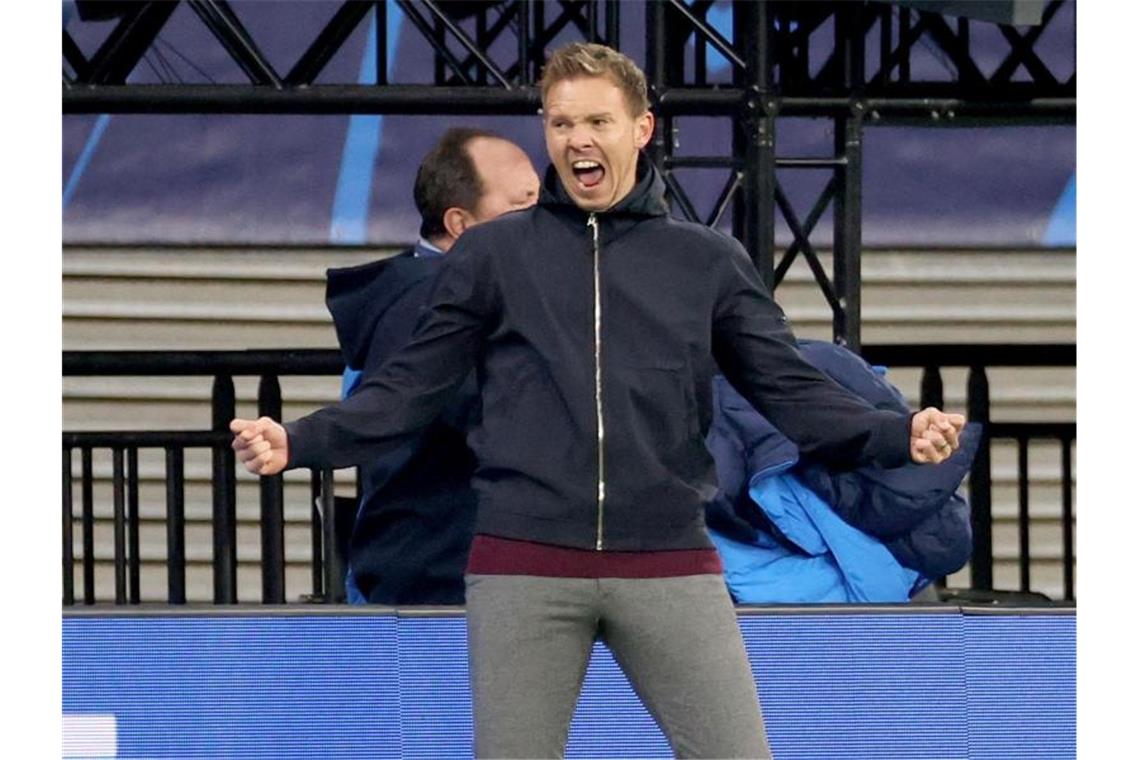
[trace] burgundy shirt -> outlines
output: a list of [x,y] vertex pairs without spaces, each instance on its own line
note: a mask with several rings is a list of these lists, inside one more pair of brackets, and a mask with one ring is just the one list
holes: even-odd
[[477,534],[473,539],[466,572],[470,574],[491,575],[521,575],[551,577],[596,578],[653,578],[724,573],[716,548],[656,551],[595,551]]

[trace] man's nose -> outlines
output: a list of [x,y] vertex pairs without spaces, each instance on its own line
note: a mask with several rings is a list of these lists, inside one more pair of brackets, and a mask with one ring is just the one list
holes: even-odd
[[588,128],[584,125],[575,125],[571,130],[569,137],[569,144],[571,148],[586,148],[593,145],[593,137]]

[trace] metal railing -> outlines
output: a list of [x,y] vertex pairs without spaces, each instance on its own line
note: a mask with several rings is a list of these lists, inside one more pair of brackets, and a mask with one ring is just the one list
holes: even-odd
[[983,424],[983,436],[969,478],[970,505],[973,534],[973,554],[970,565],[972,589],[993,590],[992,489],[991,444],[994,439],[1010,439],[1017,442],[1019,563],[1019,590],[1030,592],[1028,453],[1030,441],[1050,440],[1059,442],[1061,451],[1062,534],[1064,600],[1074,600],[1074,573],[1072,448],[1076,438],[1076,422],[992,422],[988,367],[1076,367],[1076,346],[1072,344],[944,344],[939,345],[893,345],[865,346],[861,355],[869,362],[894,367],[923,367],[920,395],[920,405],[943,407],[943,383],[941,369],[947,367],[967,367],[967,419]]
[[[74,604],[72,470],[73,451],[80,450],[82,461],[83,604],[95,604],[94,522],[92,449],[110,449],[113,456],[115,604],[139,603],[138,498],[138,450],[148,448],[166,450],[168,601],[173,604],[186,603],[185,578],[184,454],[188,448],[208,449],[212,452],[213,600],[216,605],[237,603],[236,506],[235,458],[228,426],[236,411],[234,376],[258,376],[257,414],[280,419],[282,410],[280,376],[338,376],[344,367],[339,352],[329,350],[131,352],[127,351],[63,352],[63,376],[213,376],[210,431],[165,431],[63,432],[63,538],[64,604]],[[310,481],[312,512],[312,601],[343,601],[344,581],[336,540],[332,471],[313,472]],[[285,603],[284,512],[284,480],[280,475],[260,478],[260,511],[262,602],[269,604]],[[130,465],[124,473],[121,463],[125,451]]]
[[[81,457],[82,604],[95,604],[94,497],[93,449],[110,449],[112,457],[115,604],[137,604],[140,600],[139,519],[139,449],[162,449],[165,453],[166,532],[169,604],[185,604],[185,451],[206,448],[212,455],[213,602],[220,605],[237,603],[236,502],[235,458],[227,425],[235,415],[234,376],[258,377],[258,415],[282,418],[281,376],[339,376],[344,365],[336,350],[259,350],[146,352],[126,351],[63,352],[63,376],[212,376],[210,430],[63,432],[63,604],[75,605],[73,469],[74,451]],[[968,367],[967,417],[983,423],[985,431],[969,480],[974,540],[970,585],[977,589],[993,589],[991,442],[997,438],[1017,441],[1020,586],[1026,592],[1030,586],[1028,452],[1031,440],[1059,440],[1062,454],[1062,521],[1065,600],[1072,600],[1074,567],[1071,451],[1076,438],[1076,423],[991,422],[987,367],[1075,367],[1075,345],[904,345],[865,346],[862,353],[869,362],[895,367],[922,367],[921,404],[943,406],[942,367]],[[337,548],[337,509],[331,469],[310,476],[312,565],[310,601],[339,602],[344,600],[343,558]],[[285,604],[284,479],[279,476],[259,478],[262,603]]]

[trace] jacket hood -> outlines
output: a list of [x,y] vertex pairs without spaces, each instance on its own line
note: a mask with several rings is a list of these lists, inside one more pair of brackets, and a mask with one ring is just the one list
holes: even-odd
[[326,304],[332,316],[342,356],[347,366],[356,369],[363,369],[376,326],[383,315],[412,288],[435,272],[439,260],[428,258],[416,258],[409,252],[394,257],[361,265],[327,270]]
[[[636,182],[631,191],[614,206],[602,213],[635,217],[649,217],[668,215],[668,207],[665,200],[665,184],[659,172],[643,153],[639,153],[636,168]],[[538,205],[548,207],[569,207],[583,214],[588,213],[577,205],[562,184],[555,167],[551,164],[546,170],[540,194]]]

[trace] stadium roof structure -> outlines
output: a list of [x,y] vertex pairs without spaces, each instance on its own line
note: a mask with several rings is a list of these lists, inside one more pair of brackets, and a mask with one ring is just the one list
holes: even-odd
[[[274,65],[258,43],[259,30],[239,4],[217,0],[76,2],[70,6],[80,23],[63,26],[63,114],[149,113],[206,114],[535,114],[542,105],[535,85],[549,50],[572,40],[598,41],[626,51],[644,66],[660,128],[647,151],[665,177],[671,201],[684,217],[714,226],[730,213],[733,229],[770,287],[777,287],[798,254],[804,256],[832,311],[835,340],[860,349],[860,269],[863,131],[882,124],[958,127],[1024,124],[1076,124],[1075,3],[1071,0],[900,0],[896,2],[831,2],[652,0],[637,8],[637,29],[628,20],[632,5],[614,0],[470,0],[354,0],[328,5],[332,13],[323,27],[302,30],[306,38],[286,65]],[[188,81],[169,65],[155,68],[151,60],[175,53],[160,35],[180,5],[191,9],[201,28],[218,42],[242,81],[218,83],[194,60],[183,61],[206,81]],[[433,52],[430,82],[389,82],[389,31],[395,14],[407,20]],[[375,32],[376,79],[374,84],[330,82],[321,76],[353,34],[370,24]],[[829,156],[777,156],[776,135],[782,118],[823,118],[832,122],[833,150]],[[731,121],[731,155],[683,155],[677,152],[677,117],[715,116]],[[778,169],[826,170],[832,175],[806,214],[794,208],[779,182]],[[712,210],[702,215],[688,198],[678,173],[688,169],[721,170],[727,177]],[[810,237],[831,206],[833,266],[828,274]],[[775,223],[777,208],[794,234],[794,242],[775,260]],[[107,31],[86,54],[75,37],[85,27]],[[145,62],[160,81],[127,81]],[[1064,33],[1066,44],[1043,49],[1042,38],[1050,31]],[[280,15],[300,4],[279,3]]]

